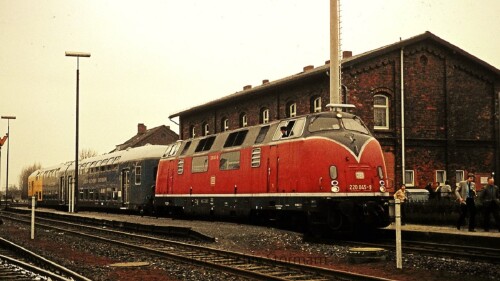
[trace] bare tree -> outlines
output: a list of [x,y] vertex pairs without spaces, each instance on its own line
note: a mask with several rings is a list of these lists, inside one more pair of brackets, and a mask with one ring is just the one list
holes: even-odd
[[94,150],[90,149],[81,149],[80,152],[80,156],[79,158],[80,160],[96,156],[99,154]]
[[20,194],[22,200],[28,199],[28,177],[35,171],[39,169],[41,169],[41,165],[38,163],[36,163],[29,166],[23,168],[21,173],[19,176],[19,185],[21,188],[21,196]]

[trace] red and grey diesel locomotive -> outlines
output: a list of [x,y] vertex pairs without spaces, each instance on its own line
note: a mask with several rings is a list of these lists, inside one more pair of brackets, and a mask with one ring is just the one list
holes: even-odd
[[[326,227],[331,230],[350,229],[357,226],[382,227],[389,225],[388,201],[393,190],[387,186],[387,173],[380,145],[357,116],[343,112],[322,112],[181,141],[166,146],[150,145],[102,155],[81,160],[79,166],[78,208],[123,209],[141,211],[154,210],[159,213],[182,214],[210,217],[229,217],[275,219],[303,219],[312,227]],[[38,170],[31,174],[28,179],[29,187],[28,196],[36,196],[39,206],[67,207],[74,180],[74,161]]]
[[277,219],[298,217],[303,218],[311,225],[326,227],[331,230],[351,229],[358,226],[383,227],[389,225],[388,203],[390,192],[387,183],[387,174],[381,146],[357,116],[343,112],[322,112],[225,132],[214,135],[180,141],[172,145],[159,162],[154,201],[155,208],[159,211],[206,216],[260,217]]

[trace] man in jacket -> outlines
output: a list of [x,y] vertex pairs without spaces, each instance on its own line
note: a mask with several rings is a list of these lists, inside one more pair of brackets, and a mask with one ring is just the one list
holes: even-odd
[[484,213],[484,230],[489,232],[490,224],[490,214],[493,214],[498,229],[500,232],[500,218],[498,213],[500,206],[500,195],[498,186],[494,185],[494,178],[490,176],[488,179],[488,184],[484,187],[479,196],[480,201],[482,204]]
[[459,218],[457,222],[457,229],[460,230],[460,228],[464,223],[468,213],[469,213],[469,231],[475,232],[475,228],[476,222],[475,223],[476,209],[474,199],[476,195],[476,190],[474,181],[475,177],[474,173],[469,173],[466,181],[461,181],[455,191],[456,198],[460,205],[460,214]]

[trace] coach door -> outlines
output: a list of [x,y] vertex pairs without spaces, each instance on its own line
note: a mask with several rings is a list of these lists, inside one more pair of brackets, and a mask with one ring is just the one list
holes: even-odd
[[64,203],[65,201],[65,196],[64,187],[65,185],[64,176],[61,176],[59,182],[59,188],[58,197],[59,203]]
[[277,192],[278,184],[278,177],[279,161],[279,157],[277,154],[277,146],[275,145],[271,145],[270,148],[269,157],[267,163],[267,192],[269,193],[273,193]]
[[124,206],[129,203],[129,199],[130,181],[130,173],[129,169],[123,169],[121,175],[121,194],[122,206]]

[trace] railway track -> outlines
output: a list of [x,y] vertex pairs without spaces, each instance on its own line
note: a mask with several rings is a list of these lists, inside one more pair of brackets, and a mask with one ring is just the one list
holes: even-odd
[[21,280],[49,280],[68,281],[72,280],[83,281],[89,281],[91,280],[58,264],[53,262],[3,238],[0,238],[0,280],[13,280],[17,281]]
[[[331,280],[391,280],[383,278],[330,269],[298,263],[221,250],[210,247],[165,239],[142,234],[132,233],[87,225],[71,223],[61,220],[37,218],[37,226],[84,237],[90,239],[110,243],[122,247],[126,247],[138,251],[186,263],[208,267],[231,273],[235,275],[260,280],[322,281]],[[25,223],[30,223],[29,216],[14,214],[2,218]]]
[[[450,257],[457,259],[480,261],[495,264],[500,264],[500,249],[496,248],[458,245],[433,242],[411,241],[406,240],[402,242],[402,251],[406,253],[410,252],[425,255],[444,257]],[[395,251],[394,241],[371,242],[372,243],[352,241],[345,241],[346,244],[358,246],[383,248]]]

